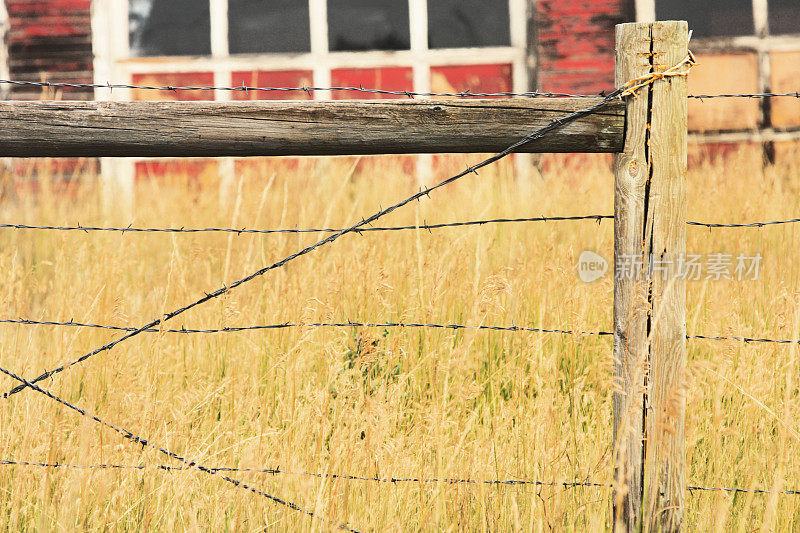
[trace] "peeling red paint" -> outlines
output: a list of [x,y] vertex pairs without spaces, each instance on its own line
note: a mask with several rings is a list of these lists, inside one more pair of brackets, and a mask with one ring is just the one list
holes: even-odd
[[510,92],[512,87],[512,67],[508,64],[489,64],[482,65],[435,66],[431,68],[431,86],[433,92],[456,92],[469,91],[474,93],[481,92]]
[[218,161],[211,159],[194,159],[188,160],[144,160],[135,162],[135,180],[140,181],[156,178],[161,180],[168,179],[183,182],[190,187],[199,187],[205,183],[210,184],[219,181],[218,166]]
[[[22,80],[79,83],[89,83],[93,81],[91,18],[91,0],[5,0],[9,18],[8,46],[9,50],[9,69],[13,78]],[[52,97],[88,99],[93,97],[93,90],[66,88],[55,91],[43,91],[38,88],[18,86],[12,89],[13,97],[19,99]]]
[[[232,86],[263,87],[304,87],[313,85],[313,72],[306,70],[290,70],[288,71],[268,71],[234,72],[232,76]],[[301,91],[281,92],[252,91],[248,92],[238,91],[232,94],[232,100],[309,100],[313,98],[312,94]]]
[[[331,74],[332,86],[378,88],[386,90],[398,91],[409,90],[413,87],[413,70],[409,67],[386,67],[382,68],[354,68],[332,69]],[[332,98],[337,99],[366,99],[389,98],[406,98],[405,96],[339,91],[333,91]]]
[[[134,85],[157,86],[199,86],[206,87],[214,85],[214,74],[210,72],[191,72],[189,73],[166,73],[134,74],[131,81]],[[137,89],[133,91],[133,100],[195,101],[214,100],[214,90],[192,90],[182,91]]]
[[539,0],[537,4],[538,54],[538,81],[540,90],[556,92],[595,93],[613,88],[614,79],[614,49],[615,45],[614,26],[624,21],[623,1],[604,2],[597,0]]

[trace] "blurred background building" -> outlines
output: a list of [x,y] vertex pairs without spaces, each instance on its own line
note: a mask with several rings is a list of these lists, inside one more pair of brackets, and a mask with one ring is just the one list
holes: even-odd
[[[690,79],[691,94],[781,92],[800,91],[800,0],[452,0],[5,0],[6,38],[0,60],[11,79],[166,85],[359,86],[398,90],[499,92],[532,90],[594,94],[613,87],[614,25],[620,22],[686,18],[693,32],[691,46],[700,60]],[[800,139],[800,98],[774,99],[714,99],[690,101],[690,128],[694,142],[762,142],[770,153],[783,143]],[[153,99],[363,98],[377,95],[341,92],[250,93],[218,91],[169,92],[77,89],[45,94],[39,88],[13,86],[10,98]]]

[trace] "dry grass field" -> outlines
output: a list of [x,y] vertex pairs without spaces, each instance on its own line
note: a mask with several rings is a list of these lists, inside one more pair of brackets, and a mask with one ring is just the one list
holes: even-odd
[[[298,327],[290,329],[193,335],[147,332],[42,383],[45,388],[110,422],[209,467],[280,468],[292,473],[232,472],[231,477],[359,530],[606,531],[611,522],[611,488],[402,482],[381,483],[325,477],[333,475],[611,483],[611,338],[586,335],[402,328]],[[612,278],[586,284],[576,276],[577,255],[590,248],[610,259],[614,245],[611,220],[493,224],[477,227],[348,235],[168,322],[172,327],[208,328],[318,321],[398,321],[527,326],[595,331],[611,329]],[[136,234],[35,231],[0,229],[0,318],[69,320],[136,327],[315,242],[319,235]],[[241,168],[229,202],[221,206],[216,179],[191,180],[181,176],[140,182],[132,220],[122,208],[104,209],[100,188],[91,178],[63,193],[43,180],[37,193],[5,186],[0,222],[195,227],[341,227],[411,194],[418,185],[393,158],[339,159],[288,164],[257,163]],[[49,468],[0,465],[0,522],[3,530],[238,530],[329,530],[333,527],[196,470]],[[800,364],[798,346],[694,339],[688,343],[687,444],[689,485],[782,490],[800,488]],[[797,339],[800,328],[800,224],[756,229],[687,228],[689,251],[762,254],[761,274],[756,281],[693,281],[688,283],[688,333]],[[384,218],[384,224],[436,223],[485,218],[613,213],[613,181],[608,158],[550,159],[533,180],[516,180],[508,160],[466,177]],[[137,444],[31,390],[0,401],[0,459],[86,465],[180,465],[155,451]],[[800,217],[800,156],[763,169],[759,155],[743,151],[722,162],[692,163],[688,177],[689,219],[710,222],[743,222]],[[800,496],[696,491],[686,495],[688,531],[791,531],[800,519]],[[116,338],[120,333],[88,328],[0,325],[0,365],[30,378]],[[437,179],[480,159],[470,155],[437,172]],[[17,384],[2,375],[3,392]]]

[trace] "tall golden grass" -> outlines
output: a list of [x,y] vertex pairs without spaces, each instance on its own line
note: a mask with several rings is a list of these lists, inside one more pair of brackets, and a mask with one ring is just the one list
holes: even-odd
[[[206,335],[143,334],[41,384],[104,419],[207,466],[275,468],[304,472],[369,476],[611,482],[611,338],[515,332],[303,327],[282,330]],[[546,327],[594,331],[611,328],[612,281],[610,275],[590,285],[579,281],[574,266],[585,248],[612,257],[612,222],[579,221],[489,225],[469,228],[349,235],[177,318],[167,325],[206,328],[302,321],[406,321]],[[132,234],[2,230],[0,240],[2,317],[82,321],[137,326],[316,241],[318,235]],[[229,201],[221,205],[217,180],[197,181],[181,175],[138,182],[133,216],[105,203],[98,183],[89,177],[66,189],[42,178],[35,191],[6,185],[1,220],[34,224],[133,224],[142,226],[341,227],[411,194],[419,186],[395,158],[340,159],[283,165],[263,161],[240,167]],[[688,342],[687,443],[690,485],[774,489],[800,488],[800,372],[797,346],[713,341]],[[0,522],[5,530],[328,529],[332,527],[198,471],[78,469],[0,466]],[[409,482],[379,483],[288,474],[246,473],[231,476],[358,530],[608,530],[611,523],[611,489]],[[800,227],[796,224],[755,229],[687,229],[690,252],[761,253],[765,258],[757,281],[696,281],[688,283],[688,333],[797,339],[800,328]],[[491,217],[613,213],[613,182],[608,158],[550,158],[533,179],[516,179],[508,161],[469,176],[381,220],[385,224],[433,223]],[[26,391],[0,402],[0,459],[80,464],[179,465],[149,448],[137,445],[35,392]],[[723,161],[693,163],[689,177],[689,218],[715,223],[795,218],[800,215],[800,157],[763,168],[759,153],[742,151]],[[689,530],[791,530],[800,516],[800,496],[693,492],[687,495]],[[2,366],[29,377],[80,355],[120,335],[102,330],[2,325],[0,336]],[[452,163],[458,168],[480,156],[469,156]],[[3,391],[17,384],[3,376]]]

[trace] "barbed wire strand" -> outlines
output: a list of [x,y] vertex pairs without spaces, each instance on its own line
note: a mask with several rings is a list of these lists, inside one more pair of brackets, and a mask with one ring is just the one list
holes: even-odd
[[[84,226],[80,224],[69,226],[36,225],[1,223],[0,229],[69,231],[94,232],[145,233],[217,233],[250,234],[278,234],[331,233],[340,232],[342,228],[292,228],[270,229],[232,228],[220,228],[216,227],[200,228],[135,227],[131,225],[122,227]],[[505,223],[543,222],[592,220],[599,224],[603,220],[615,219],[613,215],[581,215],[577,216],[548,216],[486,219],[470,221],[399,226],[367,227],[360,230],[362,232],[378,232],[412,230],[429,230],[455,227],[476,226]],[[777,225],[795,223],[800,223],[800,218],[746,223],[732,223],[728,224],[687,221],[688,225],[716,228],[758,228],[771,225]]]
[[[334,233],[343,230],[340,228],[296,228],[274,229],[224,228],[157,228],[135,227],[131,225],[126,227],[104,227],[76,225],[72,226],[43,226],[20,224],[0,224],[0,228],[28,230],[49,230],[93,232],[112,232],[129,233],[134,232],[195,233],[216,232],[240,234],[310,233]],[[421,229],[428,230],[452,227],[479,226],[490,224],[501,223],[540,222],[591,220],[599,223],[605,219],[613,219],[614,215],[583,215],[581,216],[569,216],[505,218],[486,219],[480,220],[445,223],[378,227],[366,227],[358,231],[365,232],[396,231]]]
[[687,486],[686,489],[691,492],[700,491],[730,492],[737,493],[769,494],[777,494],[800,495],[800,490],[794,489],[786,489],[777,491],[764,489],[746,489],[734,487],[719,487],[697,486]]
[[[405,322],[360,322],[349,321],[345,322],[328,322],[294,323],[289,322],[273,324],[235,327],[226,327],[215,329],[168,329],[150,328],[144,332],[149,333],[204,334],[228,333],[259,330],[282,329],[306,327],[340,327],[422,328],[459,330],[466,329],[518,332],[557,333],[569,335],[612,335],[612,333],[603,331],[598,332],[576,331],[561,329],[548,329],[513,325],[507,326],[423,323]],[[76,322],[72,320],[64,322],[50,321],[39,321],[20,318],[18,319],[0,319],[0,324],[40,325],[45,326],[66,326],[81,327],[119,331],[136,331],[137,328]]]
[[[116,89],[151,90],[174,92],[187,91],[223,91],[248,93],[253,92],[301,92],[307,94],[323,91],[341,91],[394,96],[415,97],[450,97],[465,98],[488,97],[522,97],[561,98],[565,97],[580,98],[593,98],[606,96],[604,91],[598,94],[582,94],[528,91],[524,92],[473,92],[469,90],[454,92],[422,92],[403,90],[390,90],[350,86],[328,87],[314,87],[310,86],[294,87],[277,87],[240,85],[234,86],[153,85],[115,84],[108,82],[104,84],[92,83],[78,83],[0,79],[0,84],[46,88],[99,89],[107,89],[112,92]],[[730,94],[709,94],[687,95],[693,99],[728,98],[757,98],[790,97],[800,98],[800,91],[780,93],[771,92]]]
[[[415,483],[471,484],[478,485],[515,485],[520,486],[529,485],[571,488],[584,487],[611,488],[612,484],[583,481],[550,482],[537,480],[508,479],[498,480],[485,480],[466,478],[437,478],[360,476],[362,475],[320,473],[288,470],[279,467],[273,468],[231,467],[208,467],[212,471],[223,472],[259,473],[273,475],[287,475],[311,477],[329,479],[338,479],[393,484],[410,482]],[[112,470],[119,469],[146,470],[151,469],[167,471],[195,471],[186,467],[162,465],[140,465],[106,464],[83,465],[67,463],[49,463],[8,460],[0,460],[0,466],[12,466],[79,469],[77,470],[98,469]],[[701,491],[720,491],[742,493],[800,495],[800,490],[792,489],[787,489],[776,491],[765,489],[747,489],[735,487],[720,487],[694,486],[690,485],[685,488],[690,492]]]
[[714,340],[723,341],[734,341],[748,343],[765,343],[788,344],[800,344],[799,340],[776,339],[770,338],[756,338],[737,336],[719,336],[697,335],[687,336],[687,339]]
[[[34,383],[39,382],[83,362],[97,354],[108,350],[121,343],[163,323],[195,307],[229,292],[233,289],[284,265],[325,245],[331,243],[343,235],[350,233],[358,233],[360,228],[367,226],[384,216],[449,184],[469,174],[477,174],[478,170],[504,158],[522,146],[583,116],[591,114],[622,94],[623,88],[615,90],[600,101],[559,118],[555,119],[501,151],[433,186],[426,188],[387,208],[382,209],[365,219],[326,237],[268,266],[262,268],[232,283],[207,294],[193,302],[153,320],[134,331],[128,333],[74,360],[62,364],[56,368],[44,372],[31,381]],[[25,389],[24,382],[2,395],[4,399]]]
[[313,86],[290,87],[256,86],[241,85],[235,86],[202,86],[180,85],[143,85],[114,83],[107,83],[103,84],[13,80],[0,79],[0,84],[46,88],[107,89],[111,91],[116,89],[149,90],[165,91],[176,93],[182,91],[222,91],[247,93],[252,92],[301,92],[310,95],[315,92],[337,91],[409,97],[451,97],[464,98],[487,97],[532,97],[555,98],[569,97],[578,98],[595,98],[605,96],[604,94],[579,94],[529,91],[525,92],[473,92],[469,90],[454,92],[423,92],[404,90],[391,90],[350,86],[317,87]]
[[766,221],[762,222],[740,223],[730,223],[726,224],[718,223],[710,223],[691,221],[687,221],[687,225],[700,226],[711,228],[749,228],[754,227],[758,228],[771,225],[776,225],[796,223],[800,223],[800,218],[795,218],[793,219]]
[[[552,329],[513,325],[509,326],[488,325],[403,322],[365,322],[348,321],[344,322],[287,322],[261,325],[235,326],[207,329],[190,329],[183,327],[179,329],[170,329],[150,328],[142,332],[151,333],[192,334],[213,334],[309,327],[316,328],[330,327],[335,328],[354,327],[377,328],[420,328],[452,330],[478,330],[520,332],[551,333],[569,335],[584,335],[611,336],[614,332],[606,331],[583,331],[567,329]],[[73,320],[65,321],[33,320],[20,317],[16,319],[0,319],[0,324],[15,324],[22,325],[80,327],[130,332],[136,331],[138,328],[78,322]],[[733,341],[751,343],[800,344],[800,340],[779,339],[759,337],[732,336],[686,335],[687,340],[706,340]]]
[[796,92],[776,93],[772,92],[752,93],[724,94],[707,94],[689,95],[688,98],[704,100],[702,99],[721,98],[762,98],[785,97],[789,97],[800,98],[800,92]]
[[128,430],[110,423],[63,399],[31,382],[0,366],[0,372],[18,381],[27,387],[38,392],[64,406],[97,423],[114,431],[128,441],[152,448],[164,455],[184,464],[189,468],[193,468],[205,473],[217,476],[231,484],[272,501],[280,505],[304,514],[313,519],[319,519],[354,533],[359,533],[345,524],[339,524],[310,510],[303,508],[292,502],[272,495],[262,491],[250,485],[213,470],[193,460],[188,459],[137,435]]
[[[605,487],[609,485],[585,481],[561,482],[552,482],[514,479],[496,480],[479,480],[467,478],[435,478],[362,476],[358,475],[321,473],[289,470],[279,468],[266,468],[208,467],[211,471],[223,472],[259,473],[273,475],[288,475],[310,477],[325,479],[337,479],[383,483],[404,483],[408,482],[425,483],[507,485],[523,485],[576,487],[580,486],[593,487]],[[168,471],[192,471],[195,469],[162,465],[135,465],[113,464],[81,465],[66,463],[43,463],[7,460],[0,460],[0,466],[19,466],[53,468],[90,469],[128,469],[143,470],[152,469]]]

